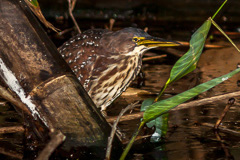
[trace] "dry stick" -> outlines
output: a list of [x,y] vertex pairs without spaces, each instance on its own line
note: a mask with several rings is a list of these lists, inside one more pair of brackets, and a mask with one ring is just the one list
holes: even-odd
[[[218,130],[222,131],[220,132],[228,133],[232,134],[236,136],[240,136],[240,132],[225,128],[226,127],[220,126],[219,125]],[[206,123],[201,123],[202,127],[203,126],[214,128],[214,124]]]
[[226,106],[221,115],[217,121],[214,127],[214,129],[216,129],[217,130],[220,124],[224,118],[226,114],[229,110],[232,105],[234,104],[235,100],[234,98],[230,98],[227,105]]
[[134,102],[136,103],[132,104],[129,105],[120,112],[119,115],[114,123],[113,127],[112,125],[112,130],[110,135],[108,139],[108,143],[106,153],[106,158],[104,159],[109,160],[110,160],[112,145],[113,140],[117,127],[117,125],[120,120],[120,119],[126,111],[127,111],[134,108],[139,102]]
[[4,88],[5,87],[0,86],[0,97],[4,98],[5,99],[15,105],[15,106],[23,111],[25,111],[23,112],[29,115],[31,115],[31,112],[27,109],[26,105],[25,105],[17,98],[12,96],[12,95],[9,91]]
[[66,29],[60,32],[58,32],[58,35],[61,36],[73,30],[73,28],[70,28]]
[[30,1],[33,1],[31,0],[25,0],[25,2],[31,10],[38,18],[46,27],[51,29],[56,32],[60,31],[61,30],[55,27],[49,22],[47,21],[43,15],[39,5],[37,7],[33,5]]
[[0,106],[5,106],[7,103],[8,102],[3,100],[2,102],[0,99]]
[[155,56],[143,58],[142,62],[143,61],[147,61],[159,59],[160,59],[168,56],[166,55],[162,55],[158,56]]
[[145,27],[144,30],[144,32],[148,32],[148,27]]
[[223,143],[221,138],[218,132],[215,132],[215,133],[217,140],[219,140],[221,144],[222,149],[224,150],[226,159],[228,159],[232,157],[231,152],[230,154],[229,150],[224,143]]
[[0,130],[0,134],[8,133],[23,132],[24,131],[24,127],[22,126],[13,126],[11,127],[1,127]]
[[[169,111],[176,111],[184,109],[186,109],[190,108],[204,105],[213,103],[214,102],[222,100],[227,99],[234,97],[240,96],[240,91],[236,91],[238,92],[234,92],[225,94],[203,99],[191,101],[191,102],[181,104]],[[142,118],[144,112],[137,112],[139,113],[135,113],[128,115],[126,115],[122,117],[120,122],[123,121],[134,120],[132,119]],[[115,116],[113,117],[111,117],[107,118],[107,122],[110,123],[112,123],[117,117]]]
[[[135,142],[143,139],[148,138],[152,136],[152,134],[148,134],[150,135],[137,136],[135,140],[134,139]],[[125,140],[127,141],[123,141],[122,144],[127,145],[129,142],[129,140]]]
[[115,23],[115,19],[111,18],[109,21],[110,24],[109,29],[110,30],[112,31],[114,23]]
[[22,160],[23,159],[23,155],[15,151],[9,150],[10,149],[6,150],[5,148],[1,148],[0,146],[0,154],[1,154],[12,157],[13,158],[21,159]]
[[41,152],[37,158],[36,160],[48,160],[51,155],[54,151],[65,139],[66,138],[64,134],[61,134],[63,133],[59,131],[59,132],[55,134],[52,136],[50,141]]
[[69,10],[69,14],[73,21],[75,26],[76,26],[77,29],[80,34],[81,32],[81,31],[74,17],[72,12],[74,9],[76,2],[76,0],[68,0]]
[[[227,47],[228,46],[220,45],[214,45],[210,44],[206,44],[205,43],[204,48],[209,49],[219,49]],[[178,41],[181,45],[182,46],[189,46],[190,43],[189,42],[179,41]]]

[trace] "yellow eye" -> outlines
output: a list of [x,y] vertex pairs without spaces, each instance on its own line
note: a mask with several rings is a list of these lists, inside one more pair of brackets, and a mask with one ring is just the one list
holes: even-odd
[[138,42],[140,40],[137,38],[133,38],[134,43],[135,42]]

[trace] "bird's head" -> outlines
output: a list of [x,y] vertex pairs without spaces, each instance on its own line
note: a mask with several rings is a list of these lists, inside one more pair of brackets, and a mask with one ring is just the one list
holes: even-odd
[[105,48],[106,47],[108,51],[110,51],[113,53],[123,54],[128,55],[137,53],[141,54],[145,51],[152,48],[161,47],[179,46],[180,44],[176,42],[167,40],[160,38],[151,36],[147,33],[141,29],[129,27],[130,28],[125,28],[121,30],[114,32],[107,33],[101,41],[101,42]]

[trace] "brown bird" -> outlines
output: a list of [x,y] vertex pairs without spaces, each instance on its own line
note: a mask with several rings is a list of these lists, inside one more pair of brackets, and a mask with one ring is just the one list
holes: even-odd
[[91,29],[77,35],[66,42],[58,49],[64,59],[69,65],[78,78],[78,79],[94,102],[99,109],[105,110],[115,99],[121,95],[135,78],[139,72],[142,65],[142,57],[144,52],[152,48],[171,46],[178,46],[180,43],[165,40],[160,38],[150,36],[149,34],[138,28],[125,28],[115,32],[102,29]]

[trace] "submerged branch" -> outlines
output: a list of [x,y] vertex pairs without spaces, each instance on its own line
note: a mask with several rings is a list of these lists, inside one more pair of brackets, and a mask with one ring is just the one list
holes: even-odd
[[24,131],[24,127],[22,126],[13,126],[9,127],[1,127],[0,130],[0,134],[11,133],[19,132],[23,132]]
[[139,103],[137,102],[133,103],[135,104],[131,104],[129,105],[120,112],[119,115],[114,123],[113,127],[112,125],[112,130],[110,135],[108,139],[108,142],[106,154],[106,160],[110,160],[112,145],[113,140],[117,127],[117,125],[124,113],[131,109],[132,109]]
[[[236,136],[240,136],[240,132],[229,129],[222,126],[219,126],[218,129],[219,131],[232,134]],[[205,123],[201,123],[202,126],[210,127],[214,129],[215,124]]]
[[65,139],[66,138],[64,134],[61,133],[63,132],[58,132],[58,133],[52,136],[50,141],[45,147],[37,158],[36,160],[47,160],[55,150]]
[[0,85],[0,97],[1,97],[15,105],[15,106],[23,111],[29,115],[31,115],[31,113],[27,108],[20,100],[15,97],[13,97],[11,93],[6,89]]
[[[190,108],[204,105],[214,103],[214,102],[222,100],[227,99],[234,97],[240,96],[240,91],[236,91],[238,92],[234,92],[225,94],[203,99],[191,101],[191,102],[181,104],[169,111],[176,111],[184,109],[186,109]],[[137,113],[129,114],[122,117],[120,121],[120,122],[125,121],[136,119],[142,118],[144,112],[139,112]],[[115,116],[113,117],[106,118],[108,123],[114,123],[112,122],[118,118]]]

